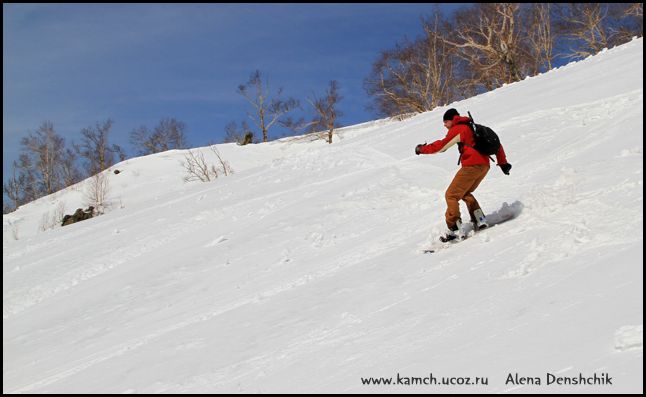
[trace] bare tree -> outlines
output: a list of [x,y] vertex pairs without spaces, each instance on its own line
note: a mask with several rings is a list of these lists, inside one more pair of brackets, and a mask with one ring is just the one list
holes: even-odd
[[4,192],[12,203],[14,209],[22,205],[45,195],[51,194],[81,180],[82,176],[75,164],[76,158],[75,152],[64,145],[64,139],[56,133],[51,122],[44,122],[35,133],[31,133],[21,140],[22,151],[17,162],[13,161],[12,170],[12,175],[3,186]]
[[637,29],[635,32],[636,35],[643,37],[643,3],[632,3],[632,5],[627,8],[625,15],[635,17],[637,20]]
[[334,129],[340,127],[340,124],[336,120],[343,114],[336,109],[338,103],[342,98],[338,92],[338,82],[335,80],[331,80],[325,96],[326,97],[320,98],[313,94],[311,98],[308,100],[314,109],[316,114],[310,125],[310,131],[315,132],[321,129],[327,130],[327,135],[328,143],[332,144]]
[[109,201],[110,187],[107,173],[99,172],[91,177],[89,183],[86,187],[85,194],[85,206],[92,207],[97,214],[104,214],[106,210],[111,207],[111,202]]
[[184,181],[187,182],[198,180],[204,182],[209,182],[218,173],[205,161],[204,155],[201,151],[193,152],[190,148],[185,156],[185,160],[182,164],[186,172],[186,176],[184,177]]
[[120,146],[115,144],[109,145],[108,136],[113,123],[111,118],[102,123],[96,123],[95,127],[84,128],[81,132],[83,138],[79,150],[79,155],[87,160],[87,165],[88,175],[94,175],[106,169],[115,164],[115,155],[118,155],[122,162],[125,158],[125,154]]
[[184,131],[186,127],[184,123],[173,118],[166,118],[161,120],[151,133],[144,125],[131,132],[130,141],[138,151],[140,155],[145,155],[162,152],[173,149],[183,149],[187,147],[187,141]]
[[179,121],[174,118],[166,118],[161,120],[159,124],[155,129],[155,135],[160,136],[161,146],[163,150],[178,149],[185,149],[188,145],[187,139],[185,133],[186,126],[184,122]]
[[423,47],[425,55],[426,62],[418,64],[426,66],[419,69],[418,75],[423,75],[425,79],[419,79],[425,82],[431,99],[430,110],[438,106],[445,105],[457,99],[454,87],[455,81],[454,73],[455,67],[455,58],[454,51],[450,47],[442,38],[450,28],[447,24],[443,29],[440,26],[440,20],[441,16],[437,10],[433,17],[422,23],[426,34],[426,41]]
[[209,182],[217,178],[222,175],[226,176],[231,175],[233,171],[227,161],[223,159],[215,145],[211,145],[210,148],[215,155],[219,164],[217,165],[209,164],[201,151],[194,152],[189,149],[182,164],[186,172],[184,179],[185,182],[196,181]]
[[156,152],[156,147],[154,143],[151,139],[152,134],[146,126],[141,126],[131,131],[130,136],[130,143],[135,149],[138,154],[142,156],[154,153]]
[[[24,188],[21,185],[20,177],[17,173],[18,164],[13,160],[12,167],[12,174],[6,183],[3,183],[3,189],[4,193],[7,197],[12,203],[11,207],[8,206],[4,208],[3,213],[6,213],[16,209],[22,204]],[[24,181],[24,175],[23,178]]]
[[38,186],[38,193],[45,195],[50,194],[64,187],[61,176],[61,166],[64,156],[64,139],[56,133],[52,122],[44,121],[35,133],[31,133],[26,137],[22,138],[21,142],[25,155],[29,157],[29,164],[33,165],[34,176],[36,177]]
[[631,3],[629,7],[628,7],[626,11],[626,15],[632,15],[641,18],[643,18],[643,3]]
[[624,15],[626,17],[632,17],[636,18],[637,22],[637,27],[635,31],[634,30],[634,35],[643,37],[643,3],[630,3],[626,9]]
[[629,41],[634,37],[643,37],[643,3],[612,3],[610,6],[615,17],[617,19],[621,21],[620,26],[615,31],[615,39],[618,44],[624,43]]
[[38,179],[36,175],[36,169],[32,160],[32,157],[27,153],[21,153],[19,157],[18,168],[20,173],[18,178],[20,189],[22,190],[21,197],[22,195],[21,204],[23,204],[32,201],[43,195],[38,185]]
[[520,80],[527,75],[531,64],[531,55],[525,47],[522,41],[517,20],[519,16],[519,3],[480,3],[470,9],[456,13],[456,23],[455,38],[445,38],[445,42],[451,45],[457,50],[457,54],[470,64],[473,72],[472,84],[482,84],[486,90],[491,90],[503,84]]
[[558,28],[564,37],[574,42],[566,55],[567,58],[583,58],[597,53],[603,49],[608,47],[612,34],[607,30],[608,10],[605,4],[599,3],[567,3],[561,5],[557,8],[559,20]]
[[396,45],[395,49],[382,52],[378,60],[374,63],[371,75],[364,81],[364,86],[368,94],[374,97],[378,113],[390,116],[407,113],[428,111],[440,105],[448,103],[455,99],[456,90],[455,81],[453,77],[455,57],[450,48],[441,38],[450,27],[445,23],[441,23],[441,14],[436,10],[433,16],[422,22],[425,36],[411,43],[406,42]]
[[554,55],[554,47],[556,35],[552,27],[552,8],[550,3],[532,3],[530,7],[526,23],[525,24],[526,28],[523,33],[527,36],[529,47],[535,61],[534,69],[532,74],[535,75],[543,71],[551,70],[555,56]]
[[211,145],[210,147],[211,151],[215,154],[219,164],[219,168],[220,172],[224,174],[224,176],[228,176],[232,174],[234,172],[233,171],[228,161],[224,160],[215,145]]
[[66,148],[63,159],[61,163],[61,169],[62,177],[65,187],[70,186],[79,182],[83,179],[83,175],[77,166],[77,160],[78,156],[76,151],[70,148]]
[[378,60],[374,63],[370,76],[365,80],[364,85],[368,95],[375,97],[378,114],[391,116],[407,112],[422,112],[428,107],[426,99],[423,95],[415,95],[415,91],[411,90],[410,66],[413,51],[411,45],[397,44],[395,49],[382,51]]
[[275,124],[280,122],[282,117],[299,106],[299,102],[291,97],[284,100],[280,99],[283,89],[279,88],[274,97],[271,92],[268,81],[263,82],[260,71],[256,70],[250,77],[247,83],[239,86],[238,93],[244,97],[253,107],[253,113],[249,113],[249,117],[262,133],[263,142],[268,142],[268,132]]

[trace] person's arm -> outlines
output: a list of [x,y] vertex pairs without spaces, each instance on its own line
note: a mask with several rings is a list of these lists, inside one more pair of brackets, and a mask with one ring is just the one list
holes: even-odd
[[507,164],[506,154],[505,153],[502,144],[501,144],[496,154],[496,160],[497,164],[501,165],[502,164]]
[[513,167],[507,161],[505,152],[502,145],[500,145],[500,147],[497,152],[496,155],[497,165],[500,167],[504,174],[509,175],[510,169]]
[[458,128],[450,128],[445,138],[441,139],[429,144],[423,145],[419,148],[419,154],[432,154],[445,151],[452,146],[460,141],[460,134]]

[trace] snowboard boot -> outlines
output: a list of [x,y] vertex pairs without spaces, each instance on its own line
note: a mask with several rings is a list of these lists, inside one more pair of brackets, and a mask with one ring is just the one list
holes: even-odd
[[454,240],[459,239],[457,240],[462,239],[463,235],[462,234],[462,224],[461,220],[458,220],[455,225],[447,230],[444,235],[440,236],[440,241],[444,243]]
[[489,225],[483,212],[481,209],[477,209],[474,213],[475,219],[473,220],[472,221],[474,225],[474,230],[478,231],[487,228]]

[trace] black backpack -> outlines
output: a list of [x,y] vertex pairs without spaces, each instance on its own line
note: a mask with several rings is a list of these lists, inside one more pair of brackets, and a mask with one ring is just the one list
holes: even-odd
[[471,121],[468,123],[473,132],[475,143],[474,149],[484,155],[488,156],[495,155],[498,151],[501,145],[498,135],[489,127],[475,123],[469,111],[468,114]]

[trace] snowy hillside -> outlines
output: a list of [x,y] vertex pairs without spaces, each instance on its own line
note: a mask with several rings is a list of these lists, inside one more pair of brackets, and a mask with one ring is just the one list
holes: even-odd
[[[643,39],[639,39],[580,62],[450,105],[498,131],[513,168],[509,177],[494,166],[475,194],[490,219],[512,218],[434,255],[419,253],[444,230],[444,192],[457,170],[457,148],[432,156],[415,156],[414,145],[444,137],[443,108],[402,121],[383,120],[343,129],[332,146],[322,141],[284,140],[251,146],[219,145],[219,150],[236,173],[209,183],[183,183],[182,150],[128,160],[108,171],[113,208],[108,214],[73,225],[40,231],[41,224],[61,207],[68,213],[83,205],[84,183],[27,205],[3,218],[3,392],[71,393],[280,392],[643,392]],[[397,379],[408,378],[488,379],[488,385],[363,385],[367,378]],[[612,377],[612,385],[547,385],[547,372],[558,377]],[[528,380],[508,382],[508,377],[540,378],[541,386]]]

